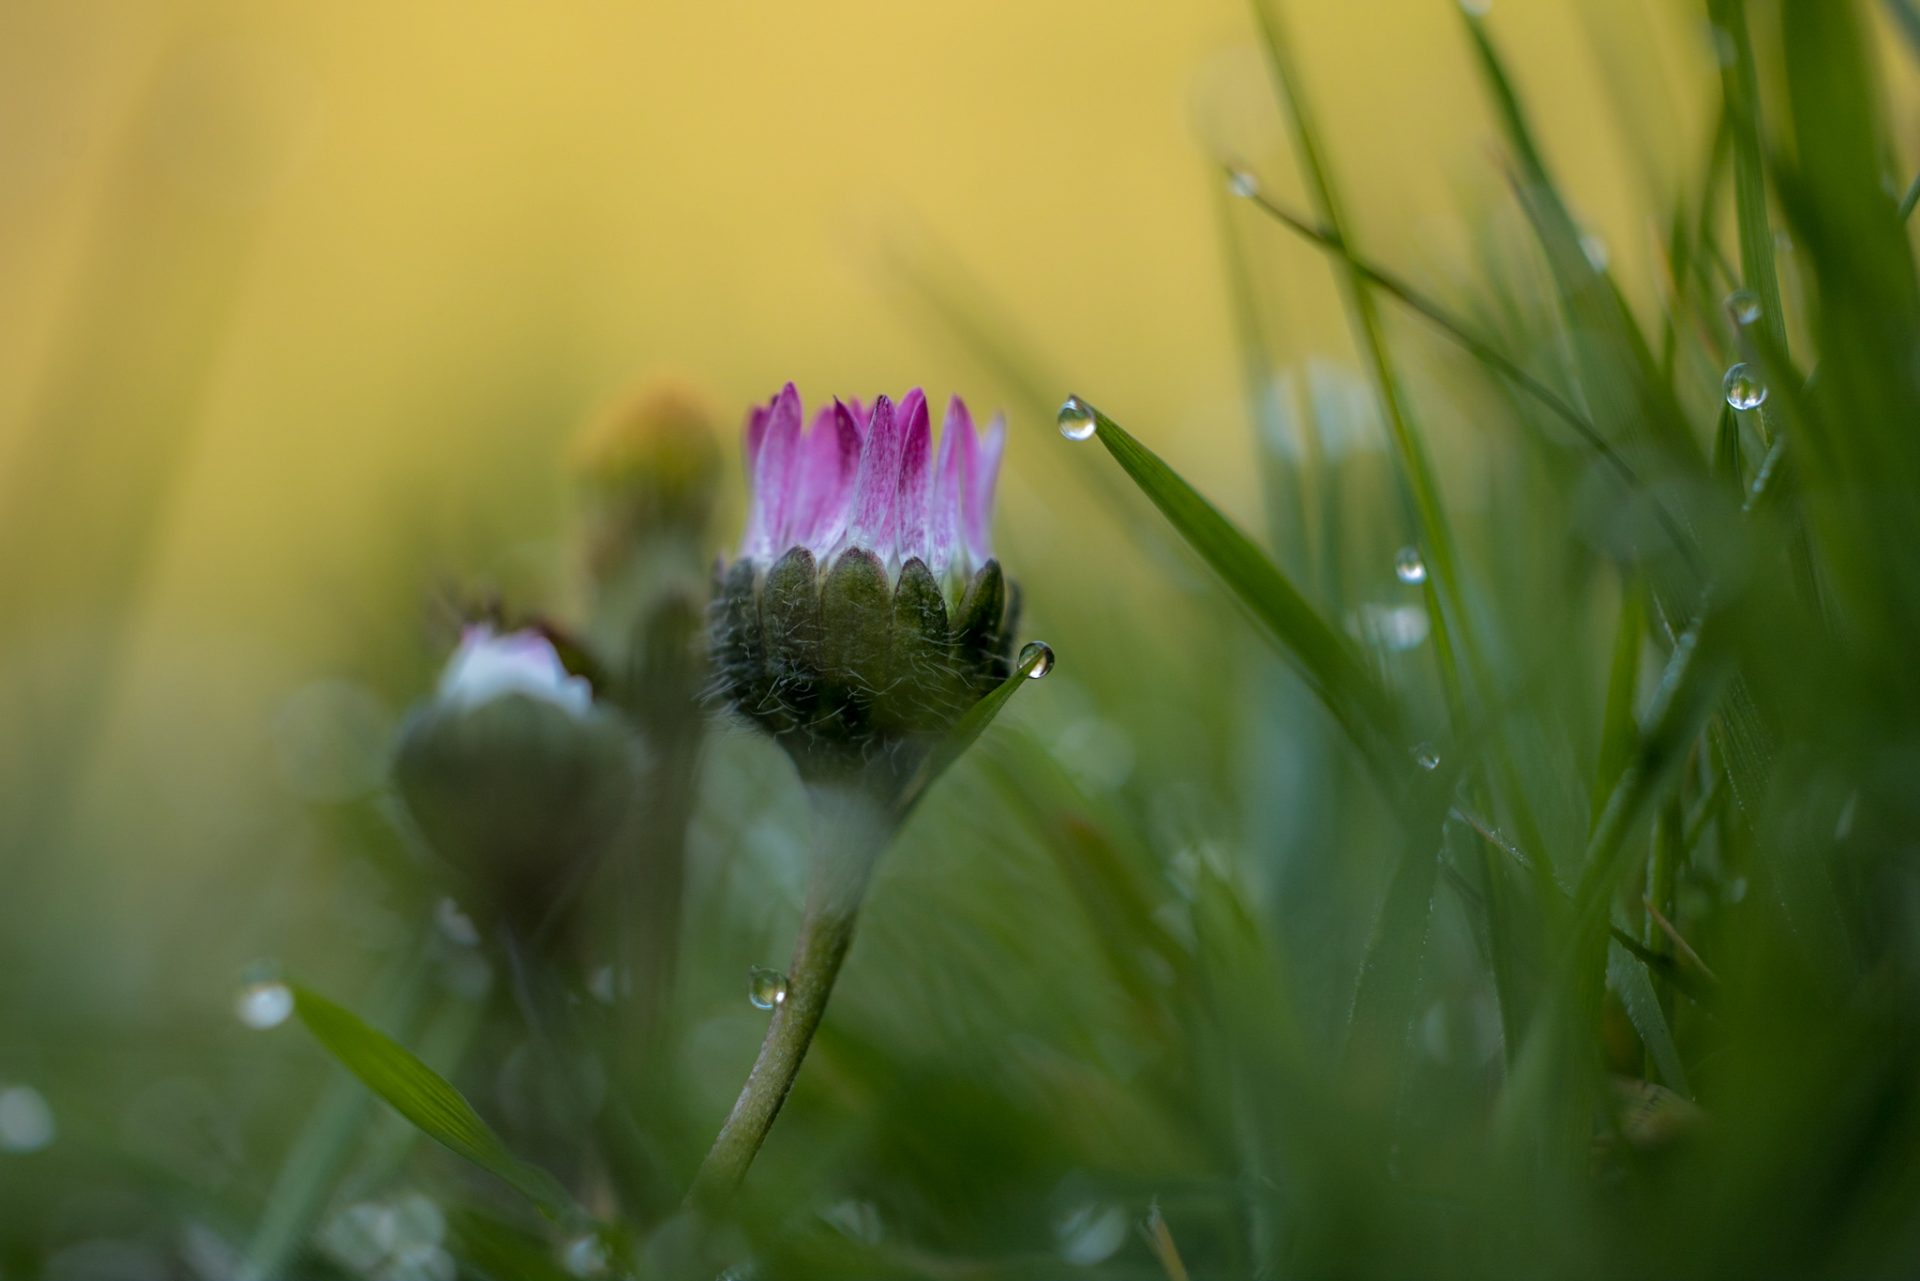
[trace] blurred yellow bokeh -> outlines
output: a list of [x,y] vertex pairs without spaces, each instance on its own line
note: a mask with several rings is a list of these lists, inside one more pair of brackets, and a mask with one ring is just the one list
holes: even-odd
[[[562,511],[565,440],[598,411],[658,373],[692,381],[730,413],[793,377],[812,398],[924,386],[990,403],[1010,394],[901,281],[902,262],[962,287],[1039,378],[1119,412],[1232,502],[1252,492],[1221,245],[1221,158],[1244,158],[1281,197],[1305,207],[1246,8],[1233,0],[1148,4],[1002,0],[958,6],[855,0],[687,5],[608,0],[294,4],[23,0],[0,14],[0,400],[0,525],[30,615],[4,625],[16,655],[65,649],[72,628],[132,674],[102,698],[154,697],[202,645],[218,652],[234,718],[256,717],[255,695],[295,679],[351,629],[356,583],[422,523],[464,527],[513,504]],[[1450,0],[1287,5],[1351,209],[1382,259],[1445,279],[1467,245],[1471,213],[1502,194],[1492,128]],[[1622,263],[1649,262],[1656,229],[1624,222],[1646,182],[1673,188],[1697,168],[1713,66],[1700,20],[1649,0],[1509,0],[1494,17],[1569,188]],[[1337,295],[1317,251],[1263,228],[1283,361],[1344,349]],[[1055,501],[1020,458],[1060,444],[1019,405],[1005,519],[1016,532]]]

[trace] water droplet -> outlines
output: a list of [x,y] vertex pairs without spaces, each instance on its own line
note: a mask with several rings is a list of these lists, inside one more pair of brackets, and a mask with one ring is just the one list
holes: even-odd
[[1610,262],[1610,250],[1605,240],[1597,234],[1589,232],[1582,235],[1579,242],[1582,252],[1594,272],[1606,272]]
[[1394,572],[1399,581],[1411,585],[1423,584],[1429,575],[1418,547],[1409,545],[1402,548],[1396,555],[1394,563]]
[[1105,1261],[1125,1244],[1128,1233],[1128,1217],[1121,1207],[1108,1204],[1088,1203],[1070,1209],[1055,1220],[1054,1231],[1058,1252],[1067,1263],[1077,1267],[1090,1267]]
[[578,1277],[594,1277],[606,1274],[611,1265],[611,1255],[604,1241],[597,1234],[589,1233],[573,1239],[565,1245],[562,1255],[562,1265],[569,1274]]
[[1750,411],[1759,408],[1768,398],[1768,389],[1746,363],[1737,363],[1728,370],[1723,383],[1723,390],[1727,404],[1737,411]]
[[279,978],[277,968],[269,963],[258,963],[248,968],[234,1005],[236,1017],[246,1027],[257,1030],[266,1030],[279,1026],[293,1013],[295,1001],[291,989]]
[[1491,11],[1491,0],[1459,0],[1460,8],[1469,15],[1476,17],[1484,17]]
[[1430,744],[1423,743],[1416,746],[1413,752],[1413,757],[1416,764],[1421,770],[1432,771],[1437,770],[1440,763],[1440,758],[1437,752]]
[[1236,166],[1229,170],[1228,179],[1229,189],[1234,196],[1244,199],[1251,199],[1259,195],[1260,189],[1259,180],[1251,171],[1242,167]]
[[1762,308],[1758,296],[1752,290],[1740,289],[1729,294],[1724,304],[1729,316],[1736,325],[1741,326],[1751,325],[1759,320],[1762,314]]
[[38,1090],[26,1085],[13,1085],[0,1090],[0,1151],[18,1154],[30,1153],[45,1148],[53,1142],[56,1130],[52,1109]]
[[1027,643],[1019,653],[1017,666],[1023,670],[1030,663],[1034,664],[1028,674],[1030,679],[1038,680],[1049,674],[1056,662],[1054,650],[1046,642],[1035,640]]
[[1057,424],[1062,435],[1070,440],[1083,441],[1095,436],[1097,428],[1097,418],[1095,409],[1076,395],[1070,395],[1063,403],[1057,415]]
[[848,1199],[838,1202],[822,1211],[820,1218],[849,1239],[868,1245],[877,1245],[885,1239],[886,1228],[878,1207],[869,1201]]
[[1418,646],[1428,639],[1431,629],[1430,619],[1425,608],[1417,603],[1390,606],[1368,603],[1349,616],[1348,629],[1360,641],[1394,652],[1405,652]]
[[435,911],[435,922],[441,934],[451,942],[461,947],[474,947],[480,942],[480,934],[471,917],[464,912],[452,897],[442,897],[437,904]]
[[755,1007],[764,1010],[771,1010],[785,1002],[789,991],[787,975],[766,967],[756,966],[749,970],[749,1000]]

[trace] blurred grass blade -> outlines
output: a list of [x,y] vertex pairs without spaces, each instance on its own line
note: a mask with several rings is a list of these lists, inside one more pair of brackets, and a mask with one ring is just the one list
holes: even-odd
[[1726,41],[1733,57],[1721,59],[1723,93],[1732,146],[1736,216],[1743,282],[1759,299],[1765,331],[1784,349],[1786,334],[1765,179],[1757,73],[1744,0],[1709,0],[1709,14],[1717,39]]
[[1646,612],[1642,596],[1630,583],[1623,588],[1620,615],[1615,634],[1602,722],[1598,762],[1591,800],[1591,815],[1596,822],[1604,807],[1610,788],[1627,763],[1635,740],[1634,701],[1640,674],[1640,660]]
[[[289,1260],[316,1224],[341,1174],[358,1149],[372,1101],[351,1079],[334,1075],[313,1109],[274,1181],[245,1252],[251,1276],[271,1277],[283,1274]],[[419,1022],[429,984],[438,927],[432,927],[380,986],[386,1007],[381,1021],[406,1031]]]
[[1340,236],[1283,207],[1258,190],[1246,198],[1274,220],[1337,257],[1364,280],[1433,324],[1440,332],[1564,422],[1608,460],[1628,480],[1636,479],[1631,467],[1619,456],[1579,409],[1476,333],[1463,321],[1397,275],[1354,252]]
[[575,1213],[570,1196],[550,1174],[515,1157],[460,1092],[409,1051],[343,1007],[307,989],[295,987],[296,1014],[329,1053],[419,1130],[459,1155],[506,1181],[552,1219],[566,1219]]
[[1589,258],[1581,230],[1547,168],[1513,84],[1480,16],[1463,7],[1461,11],[1482,73],[1508,141],[1520,164],[1519,199],[1540,240],[1570,327],[1582,334],[1576,346],[1583,388],[1599,429],[1620,446],[1647,439],[1680,460],[1695,462],[1700,456],[1678,404],[1660,375],[1654,355],[1610,277]]
[[1920,5],[1916,5],[1913,0],[1886,0],[1888,10],[1894,22],[1916,55],[1920,55]]
[[1324,705],[1376,765],[1383,765],[1395,718],[1385,694],[1368,669],[1263,552],[1184,479],[1105,414],[1088,406],[1095,419],[1098,438],[1116,461],[1182,537],[1225,582]]
[[[1492,683],[1476,643],[1466,607],[1461,565],[1433,467],[1407,405],[1386,339],[1377,304],[1364,274],[1343,254],[1342,284],[1359,344],[1367,356],[1398,465],[1398,478],[1417,528],[1432,590],[1445,607],[1430,614],[1437,652],[1458,652],[1466,660],[1467,670],[1490,697]],[[1325,154],[1325,149],[1292,54],[1291,40],[1275,12],[1279,0],[1250,0],[1269,63],[1286,107],[1300,161],[1330,234],[1345,248],[1355,244]],[[1464,708],[1463,675],[1451,662],[1438,665],[1450,708]]]

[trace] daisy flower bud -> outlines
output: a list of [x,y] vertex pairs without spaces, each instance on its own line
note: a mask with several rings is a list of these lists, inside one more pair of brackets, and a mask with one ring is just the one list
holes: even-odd
[[791,384],[749,417],[744,438],[752,501],[739,556],[721,570],[710,640],[720,693],[737,712],[776,737],[808,777],[844,775],[878,764],[898,778],[911,771],[932,741],[1008,674],[1018,595],[991,554],[988,531],[1006,428],[1000,417],[978,431],[963,401],[951,400],[936,451],[926,397],[915,389],[896,405],[882,396],[870,408],[837,400],[806,421],[799,395]]
[[568,672],[551,641],[534,631],[497,634],[487,625],[469,626],[444,670],[433,698],[415,709],[402,727],[394,762],[394,784],[423,837],[461,881],[460,901],[486,920],[501,922],[524,937],[547,927],[585,871],[626,822],[643,758],[627,722],[596,705],[588,680]]

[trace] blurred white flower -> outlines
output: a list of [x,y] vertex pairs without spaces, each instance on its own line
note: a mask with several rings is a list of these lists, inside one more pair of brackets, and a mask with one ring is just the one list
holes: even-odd
[[467,627],[440,680],[436,694],[441,702],[463,710],[471,710],[504,695],[517,693],[553,704],[576,715],[585,716],[591,707],[592,689],[585,677],[569,674],[552,642],[535,631],[518,631],[498,636],[490,625],[480,624]]

